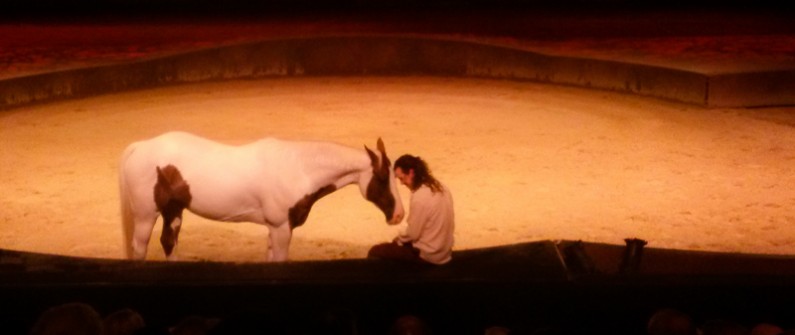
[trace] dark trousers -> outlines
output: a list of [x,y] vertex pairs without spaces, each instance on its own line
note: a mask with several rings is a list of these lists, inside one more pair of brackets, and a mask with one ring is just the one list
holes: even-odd
[[390,243],[383,243],[373,246],[368,253],[368,258],[389,259],[395,260],[426,263],[420,256],[420,250],[414,247],[410,244],[399,245],[394,242]]

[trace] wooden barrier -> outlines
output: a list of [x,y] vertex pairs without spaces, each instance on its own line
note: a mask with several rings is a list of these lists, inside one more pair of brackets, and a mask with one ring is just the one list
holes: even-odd
[[135,62],[68,70],[9,79],[0,81],[0,110],[37,103],[167,85],[192,83],[205,81],[293,76],[391,76],[414,75],[486,78],[537,82],[584,87],[636,94],[709,107],[741,107],[795,104],[795,71],[709,75],[670,68],[582,58],[552,56],[526,50],[471,41],[415,36],[332,36],[269,40],[255,43],[206,49]]

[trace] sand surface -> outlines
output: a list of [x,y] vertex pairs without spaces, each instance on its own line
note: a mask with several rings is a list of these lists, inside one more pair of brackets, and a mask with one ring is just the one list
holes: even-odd
[[[754,109],[711,109],[616,93],[528,83],[465,79],[403,77],[395,78],[295,78],[208,83],[137,91],[22,108],[0,113],[0,248],[89,257],[122,258],[117,178],[119,156],[128,143],[172,130],[184,130],[235,145],[268,136],[332,141],[356,147],[373,146],[381,136],[392,159],[409,152],[427,159],[435,175],[453,190],[457,218],[456,249],[464,249],[548,239],[572,239],[619,244],[629,237],[647,239],[650,247],[774,254],[795,254],[795,172],[795,107]],[[398,228],[385,225],[381,212],[361,198],[357,187],[349,186],[317,202],[306,224],[295,231],[289,257],[293,260],[363,258],[370,245],[392,239]],[[178,250],[182,260],[265,261],[268,229],[256,224],[212,222],[187,214]],[[150,248],[149,259],[163,259],[157,224]],[[406,205],[410,194],[404,187],[402,193]]]

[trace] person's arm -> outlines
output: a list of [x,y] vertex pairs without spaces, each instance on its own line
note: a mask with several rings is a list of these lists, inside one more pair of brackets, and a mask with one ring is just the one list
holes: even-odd
[[430,212],[430,204],[422,198],[415,195],[411,200],[410,210],[407,219],[407,225],[405,230],[400,232],[397,238],[399,243],[412,243],[418,241],[424,225],[428,219]]

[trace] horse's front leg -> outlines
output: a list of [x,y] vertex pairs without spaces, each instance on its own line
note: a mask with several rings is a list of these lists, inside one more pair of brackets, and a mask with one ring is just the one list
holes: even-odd
[[287,260],[288,256],[288,251],[291,240],[292,230],[289,224],[286,222],[280,225],[268,225],[269,229],[268,259],[269,262],[282,262]]

